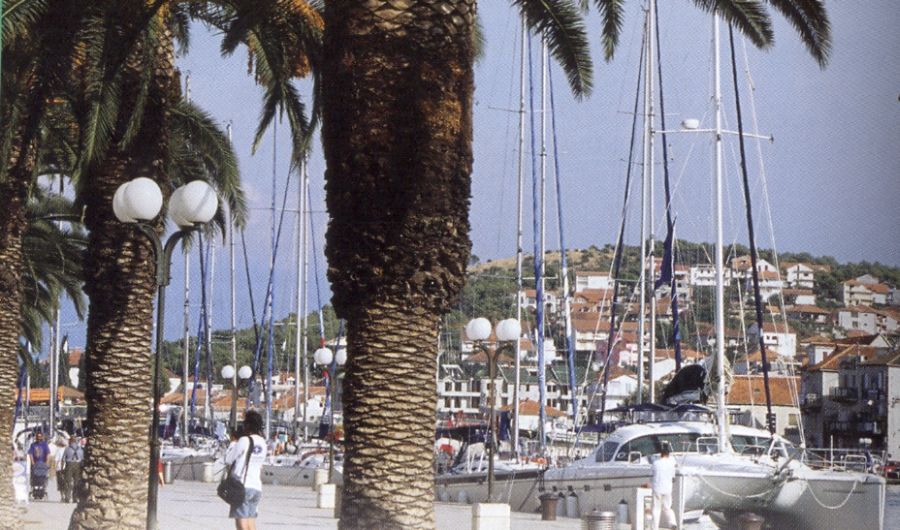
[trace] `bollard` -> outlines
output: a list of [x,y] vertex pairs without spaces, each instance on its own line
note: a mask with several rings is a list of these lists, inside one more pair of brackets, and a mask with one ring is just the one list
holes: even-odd
[[328,483],[328,469],[315,469],[314,474],[312,487],[313,491],[318,491],[318,487],[319,485]]
[[623,498],[617,506],[618,513],[617,516],[617,520],[619,524],[629,524],[629,509],[627,501]]
[[740,530],[762,530],[764,522],[764,518],[751,512],[744,512],[738,518]]
[[324,509],[334,509],[336,505],[336,486],[333,484],[320,484],[317,491],[317,507]]
[[556,517],[559,518],[567,517],[567,507],[566,496],[561,490],[558,494],[558,501],[556,507]]
[[204,462],[202,465],[202,475],[201,473],[202,482],[214,482],[214,462]]
[[596,509],[591,513],[585,515],[582,519],[582,530],[614,530],[616,522],[616,513],[607,511],[600,512]]
[[509,530],[511,520],[510,509],[510,505],[505,503],[475,503],[472,508],[472,530]]
[[539,497],[541,504],[542,521],[555,521],[556,518],[558,498],[557,494],[548,492],[543,494]]
[[163,476],[165,484],[170,484],[174,483],[175,479],[173,471],[173,464],[170,460],[164,463],[164,471]]
[[581,514],[580,513],[580,508],[579,499],[577,495],[573,490],[572,486],[569,486],[569,492],[565,499],[566,507],[566,513],[568,517],[573,518],[579,518]]

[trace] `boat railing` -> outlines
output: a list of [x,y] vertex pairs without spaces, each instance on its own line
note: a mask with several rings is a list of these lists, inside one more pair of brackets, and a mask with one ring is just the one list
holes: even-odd
[[705,437],[698,437],[696,441],[696,452],[702,454],[712,454],[718,452],[718,437],[714,436],[707,436]]
[[805,448],[802,461],[811,468],[820,469],[826,469],[834,471],[863,472],[878,472],[884,462],[885,454],[881,452],[874,453],[863,449],[833,448]]

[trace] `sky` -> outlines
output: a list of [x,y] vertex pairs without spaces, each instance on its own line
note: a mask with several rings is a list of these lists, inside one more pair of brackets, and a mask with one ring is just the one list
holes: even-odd
[[[828,66],[822,70],[803,48],[793,29],[775,14],[775,47],[763,52],[737,41],[744,128],[774,137],[774,142],[748,143],[751,184],[759,247],[832,256],[841,261],[876,261],[900,267],[900,229],[896,207],[900,198],[900,81],[900,10],[893,0],[839,1],[827,1],[833,32],[833,51]],[[599,21],[595,15],[587,20],[595,66],[593,95],[580,101],[570,95],[561,70],[551,66],[553,110],[548,109],[547,249],[559,248],[554,166],[559,165],[563,232],[568,249],[613,243],[620,222],[643,17],[641,1],[628,1],[622,38],[614,60],[604,63],[599,44]],[[254,156],[250,146],[259,114],[262,91],[247,74],[246,52],[240,50],[227,59],[219,55],[220,37],[195,24],[188,53],[176,61],[184,77],[189,73],[191,98],[223,124],[230,123],[251,210],[246,236],[256,314],[260,312],[270,264],[273,172],[278,205],[287,192],[285,222],[276,263],[274,307],[277,318],[295,310],[297,175],[289,173],[287,124],[270,131]],[[491,0],[478,3],[487,45],[475,72],[474,164],[471,214],[473,251],[482,261],[515,255],[518,138],[519,20],[507,1]],[[671,129],[685,118],[699,118],[704,127],[711,125],[711,19],[688,0],[661,0],[659,9],[667,126]],[[710,142],[707,134],[673,134],[668,137],[677,237],[694,241],[713,241]],[[310,310],[329,302],[323,250],[327,218],[323,196],[324,160],[317,140],[309,166],[314,249],[310,248],[310,281],[307,292]],[[725,241],[746,244],[747,239],[734,138],[725,143]],[[230,316],[229,264],[226,243],[218,239],[211,290],[214,329],[228,328]],[[166,339],[182,336],[183,282],[182,257],[175,258],[167,298]],[[237,327],[253,325],[239,239],[237,251]],[[639,165],[634,167],[625,243],[639,244]],[[727,47],[722,45],[725,128],[736,129]],[[532,249],[530,129],[524,150],[526,183],[525,248]],[[197,251],[191,256],[191,334],[196,334],[200,280]],[[661,155],[657,153],[654,235],[664,238]],[[73,347],[84,344],[84,326],[65,311],[62,326]],[[535,112],[527,115],[540,123],[539,52],[533,39]],[[553,156],[551,117],[555,122],[558,157]],[[299,83],[307,102],[310,87]],[[746,74],[752,79],[752,105]]]

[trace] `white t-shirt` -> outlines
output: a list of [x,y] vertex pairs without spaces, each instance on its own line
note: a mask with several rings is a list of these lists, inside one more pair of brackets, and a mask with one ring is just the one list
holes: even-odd
[[[262,490],[261,475],[261,469],[266,457],[266,444],[264,439],[260,435],[252,435],[253,441],[253,452],[250,457],[249,461],[249,465],[244,483],[246,489]],[[246,453],[250,446],[250,438],[247,436],[243,436],[230,447],[224,461],[230,469],[232,463],[234,463],[232,475],[239,480],[242,480],[244,476],[244,466],[246,458]]]
[[651,485],[653,493],[664,495],[671,495],[673,488],[673,481],[676,471],[676,464],[675,459],[670,456],[657,458],[652,465],[652,481]]

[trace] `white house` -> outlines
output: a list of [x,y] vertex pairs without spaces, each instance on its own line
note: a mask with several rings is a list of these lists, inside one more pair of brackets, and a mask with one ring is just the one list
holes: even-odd
[[853,305],[835,310],[833,319],[835,326],[847,331],[855,330],[862,331],[868,334],[875,334],[878,330],[878,315],[875,309],[868,306],[860,305]]
[[[519,302],[522,307],[536,309],[537,305],[537,291],[534,289],[525,289],[520,294],[520,300]],[[557,312],[559,307],[559,298],[556,292],[548,290],[543,291],[544,306],[547,311],[553,312]]]
[[579,292],[585,289],[610,289],[612,286],[612,282],[609,274],[605,272],[591,271],[577,271],[575,275],[575,293]]
[[[767,351],[775,352],[784,357],[794,357],[797,352],[797,340],[795,331],[785,324],[780,322],[779,323],[765,322],[763,326],[763,338]],[[757,323],[752,323],[747,330],[747,335],[748,343],[752,345],[758,344],[759,329]]]
[[813,290],[809,289],[784,289],[782,292],[786,305],[808,306],[812,306],[816,305],[816,297]]
[[811,266],[804,263],[784,263],[782,266],[785,273],[785,281],[789,287],[797,289],[813,289],[815,284],[814,277],[815,269]]

